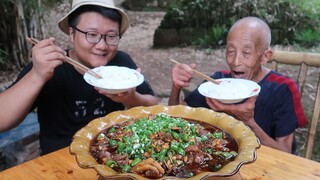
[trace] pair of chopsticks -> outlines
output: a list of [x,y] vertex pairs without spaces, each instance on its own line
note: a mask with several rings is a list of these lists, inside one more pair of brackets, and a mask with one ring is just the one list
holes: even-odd
[[[212,78],[211,77],[204,74],[194,69],[192,69],[193,72],[200,77],[206,80],[215,84],[220,84],[220,81],[218,81]],[[177,64],[181,64],[181,63],[173,59],[170,59],[171,61]]]
[[[97,73],[93,71],[89,68],[75,60],[74,60],[71,58],[67,56],[66,57],[66,61],[75,67],[84,72],[86,72],[91,75],[98,79],[102,79],[102,76]],[[31,37],[27,37],[27,40],[34,45],[38,43],[40,41],[36,39]]]

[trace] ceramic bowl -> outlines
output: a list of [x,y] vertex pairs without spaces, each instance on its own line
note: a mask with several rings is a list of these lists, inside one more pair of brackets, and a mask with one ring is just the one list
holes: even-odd
[[259,94],[261,88],[257,83],[250,80],[243,79],[229,78],[223,78],[218,80],[222,82],[219,84],[215,84],[210,82],[206,82],[202,84],[198,87],[198,91],[204,96],[215,99],[223,103],[227,104],[238,103],[248,98],[255,96]]
[[83,77],[87,83],[100,89],[110,94],[116,94],[128,91],[128,90],[133,88],[141,84],[144,80],[144,76],[139,72],[133,69],[130,69],[126,67],[116,66],[101,66],[93,69],[91,70],[95,72],[102,76],[102,78],[100,79],[96,78],[90,74],[89,73],[85,73]]
[[[155,114],[164,113],[171,116],[194,120],[196,121],[209,123],[223,130],[231,135],[236,141],[238,145],[238,155],[234,160],[223,167],[223,168],[216,172],[205,172],[186,179],[191,180],[196,180],[211,177],[230,177],[236,174],[243,164],[251,163],[256,160],[256,149],[260,147],[260,142],[252,131],[245,125],[243,123],[224,113],[218,113],[205,108],[193,108],[186,106],[179,105],[177,106],[169,106],[158,105],[156,106],[131,108],[130,110],[118,111],[111,113],[104,117],[98,118],[92,121],[86,126],[76,133],[70,146],[70,153],[74,155],[79,166],[83,168],[94,168],[102,178],[118,178],[147,179],[139,175],[131,173],[118,173],[112,169],[102,164],[98,164],[94,158],[90,155],[89,150],[91,140],[101,131],[114,124],[122,122],[133,118],[138,119],[145,117],[151,114]],[[160,179],[179,179],[179,178],[171,176],[166,176]]]

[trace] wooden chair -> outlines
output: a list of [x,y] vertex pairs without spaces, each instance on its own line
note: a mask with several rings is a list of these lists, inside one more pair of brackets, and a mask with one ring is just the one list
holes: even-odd
[[[273,50],[273,55],[270,61],[271,63],[271,69],[276,70],[274,71],[279,71],[278,64],[284,64],[296,66],[299,66],[298,71],[297,82],[299,86],[301,97],[302,97],[304,91],[305,85],[306,80],[308,75],[308,68],[313,67],[320,68],[320,53],[315,53],[297,52],[289,51]],[[316,80],[315,84],[316,88],[315,90],[314,109],[313,108],[311,123],[309,119],[309,125],[307,141],[305,157],[309,159],[311,158],[312,151],[314,143],[317,125],[319,119],[320,107],[320,74],[318,70],[318,74],[312,74],[313,78],[316,75]],[[295,78],[292,75],[291,78]]]

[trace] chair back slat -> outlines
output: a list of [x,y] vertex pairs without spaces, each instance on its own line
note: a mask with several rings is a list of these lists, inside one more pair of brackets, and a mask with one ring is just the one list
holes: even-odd
[[[305,84],[308,74],[308,68],[309,66],[320,68],[320,54],[318,53],[297,52],[289,51],[273,50],[273,55],[270,61],[268,61],[272,63],[270,68],[278,72],[279,69],[278,64],[285,64],[290,65],[299,66],[299,72],[297,78],[297,84],[298,82],[301,98],[304,88]],[[309,159],[311,158],[314,142],[316,136],[316,132],[317,126],[319,120],[320,106],[320,76],[319,76],[316,89],[316,95],[313,112],[308,132],[307,142],[306,149],[305,157]]]
[[271,69],[275,71],[278,71],[278,62],[275,60],[274,59],[271,63]]
[[319,78],[317,89],[316,98],[313,113],[313,115],[310,126],[309,131],[307,143],[306,152],[305,157],[309,159],[311,158],[313,146],[314,145],[314,141],[316,133],[316,130],[318,122],[320,110],[320,75]]
[[297,80],[299,87],[300,95],[302,96],[305,84],[305,83],[307,76],[308,69],[308,65],[304,63],[303,62],[300,66],[299,73],[297,79]]

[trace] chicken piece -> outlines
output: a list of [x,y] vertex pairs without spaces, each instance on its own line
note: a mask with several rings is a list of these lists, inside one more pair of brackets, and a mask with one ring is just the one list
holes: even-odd
[[125,165],[129,163],[129,159],[128,159],[127,155],[117,155],[113,157],[114,162],[115,161],[120,165]]
[[196,146],[192,145],[188,146],[187,146],[185,150],[187,153],[190,152],[198,152],[199,150],[200,149]]
[[158,178],[162,177],[165,172],[165,171],[158,162],[151,158],[148,158],[148,159],[141,162],[136,165],[131,169],[134,173],[142,175],[143,173],[145,177],[152,178]]

